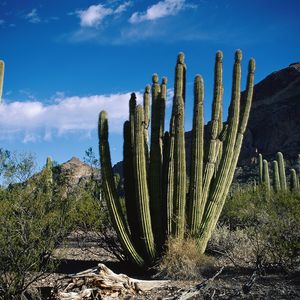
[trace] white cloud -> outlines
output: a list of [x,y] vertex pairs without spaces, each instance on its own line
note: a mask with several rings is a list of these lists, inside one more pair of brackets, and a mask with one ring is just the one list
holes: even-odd
[[118,15],[124,12],[132,5],[132,1],[126,1],[115,8],[107,7],[101,4],[89,6],[86,10],[79,10],[74,13],[78,15],[80,19],[80,23],[81,27],[96,27],[101,24],[104,19],[108,16],[113,15]]
[[114,12],[115,14],[119,14],[125,12],[128,8],[129,7],[133,4],[132,3],[131,1],[127,1],[121,4],[116,8]]
[[85,10],[76,11],[80,19],[80,25],[83,27],[96,27],[102,22],[105,17],[110,15],[113,14],[113,10],[110,8],[105,8],[103,5],[100,4],[96,5],[92,5]]
[[[71,133],[82,134],[86,135],[97,128],[98,115],[101,110],[107,110],[109,121],[110,132],[122,132],[123,123],[128,117],[128,104],[130,97],[130,93],[123,93],[107,95],[97,95],[81,97],[77,96],[70,97],[66,97],[60,92],[57,98],[52,100],[51,104],[47,105],[39,101],[33,101],[23,102],[17,101],[9,103],[4,103],[0,105],[0,140],[9,139],[20,138],[25,142],[31,142],[42,139],[49,140],[54,136],[62,135]],[[138,103],[142,103],[142,94],[136,92]]]
[[185,0],[163,0],[147,8],[148,9],[144,12],[134,12],[131,16],[129,20],[130,23],[138,23],[146,21],[150,21],[158,19],[164,17],[174,15],[178,14],[177,13],[185,8]]
[[37,9],[33,8],[35,9],[32,9],[32,11],[26,15],[25,14],[25,19],[26,19],[31,23],[35,23],[33,24],[40,23],[41,21],[41,20],[38,14]]

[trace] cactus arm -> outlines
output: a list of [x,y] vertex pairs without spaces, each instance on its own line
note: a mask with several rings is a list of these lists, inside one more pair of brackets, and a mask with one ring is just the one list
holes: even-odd
[[225,192],[227,178],[233,158],[239,120],[240,100],[240,92],[241,70],[240,61],[241,63],[242,54],[240,50],[238,50],[235,55],[235,61],[233,75],[233,79],[231,103],[229,108],[228,121],[227,119],[228,128],[223,148],[223,155],[215,179],[212,183],[211,189],[205,209],[199,232],[199,236],[198,243],[200,252],[204,252],[208,241],[217,222],[218,212],[220,208],[220,204],[223,200],[224,190]]
[[151,262],[155,259],[155,253],[154,240],[152,231],[151,222],[149,199],[146,164],[144,145],[144,116],[143,107],[140,105],[138,105],[136,110],[135,119],[135,133],[134,156],[134,176],[136,183],[136,190],[137,202],[138,216],[139,224],[141,232],[141,237],[143,245],[144,252],[148,260]]
[[164,133],[165,117],[166,100],[167,94],[167,77],[164,77],[163,76],[160,91],[161,89],[160,98],[160,138],[162,142],[161,143],[163,144]]
[[120,240],[120,241],[130,260],[139,266],[143,266],[145,262],[141,256],[137,252],[131,241],[127,227],[122,212],[121,207],[114,183],[111,161],[108,139],[108,125],[107,116],[106,112],[102,111],[99,116],[98,132],[99,136],[99,147],[101,168],[102,178],[102,186],[105,199],[106,200],[112,222]]
[[249,118],[253,95],[254,83],[255,62],[254,59],[250,59],[248,66],[248,72],[246,89],[245,104],[241,113],[241,117],[239,127],[237,134],[234,150],[233,158],[231,164],[229,173],[227,177],[226,185],[225,190],[223,196],[224,201],[227,196],[230,187],[233,179],[238,160],[242,145],[244,135]]
[[[241,148],[245,130],[246,130],[246,126],[249,118],[252,101],[253,95],[254,82],[255,60],[251,59],[248,66],[248,71],[246,91],[245,103],[243,111],[241,113],[242,117],[241,117],[234,148],[234,152],[230,167],[229,172],[227,176],[225,187],[221,200],[218,204],[216,211],[214,221],[212,228],[215,228],[216,224],[218,220],[222,210],[234,176],[234,174],[238,160],[239,155]],[[224,141],[226,136],[227,126],[224,126],[224,133],[220,132],[220,141]]]
[[185,226],[185,217],[186,195],[186,166],[185,147],[184,124],[184,104],[182,96],[178,96],[176,99],[175,122],[175,130],[174,153],[174,214],[173,235],[178,238],[183,238],[184,234]]
[[174,96],[173,100],[172,111],[170,121],[169,138],[169,142],[168,147],[169,151],[167,157],[165,158],[167,171],[167,185],[165,188],[165,195],[164,195],[167,208],[167,236],[171,235],[173,232],[173,226],[175,222],[174,209],[174,161],[175,139],[175,121],[176,99],[177,96],[183,96],[184,92],[184,80],[185,76],[184,73],[186,69],[184,62],[184,54],[179,52],[175,69],[174,90]]
[[[223,88],[222,79],[222,62],[223,54],[219,50],[216,54],[215,65],[214,91],[214,93],[212,108],[212,115],[211,126],[210,141],[206,157],[206,164],[204,173],[203,184],[203,191],[202,200],[200,204],[199,215],[200,215],[199,219],[201,220],[206,204],[209,193],[212,178],[214,174],[216,161],[218,156],[217,150],[217,146],[218,142],[217,139],[219,130],[218,129],[221,110],[222,104],[222,92]],[[220,149],[220,145],[218,148]]]
[[287,190],[287,185],[285,169],[285,164],[283,156],[284,155],[280,152],[277,153],[277,158],[279,170],[280,181],[281,189],[283,190]]
[[194,84],[194,106],[193,123],[192,136],[191,159],[191,164],[189,192],[189,202],[188,223],[191,234],[193,235],[197,233],[200,222],[200,214],[199,210],[202,197],[202,185],[203,169],[204,135],[204,113],[203,109],[204,91],[204,86],[202,77],[198,75],[195,77]]
[[[163,175],[163,223],[164,241],[168,235],[169,234],[171,234],[172,228],[172,224],[171,219],[168,218],[168,216],[172,216],[173,212],[173,202],[168,203],[166,200],[167,199],[168,185],[169,180],[168,175],[169,162],[170,144],[170,136],[168,131],[166,131],[164,135],[163,144]],[[170,204],[172,205],[167,205]]]
[[164,197],[165,197],[164,201],[167,208],[166,210],[167,214],[166,219],[167,217],[166,224],[166,233],[169,237],[172,233],[173,219],[174,215],[173,205],[174,183],[174,141],[175,143],[174,136],[174,119],[172,125],[172,121],[171,119],[170,132],[168,138],[168,148],[165,149],[166,153],[164,157],[166,172],[165,178],[166,180]]
[[149,160],[149,139],[149,135],[148,130],[149,132],[150,116],[150,85],[147,85],[144,92],[143,99],[144,117],[144,133],[145,149],[145,153],[147,161]]
[[161,103],[160,86],[158,82],[158,77],[156,73],[152,77],[152,98],[151,121],[151,134],[150,157],[150,176],[149,181],[150,185],[150,201],[151,215],[153,228],[153,232],[155,239],[155,241],[158,247],[163,244],[162,238],[163,234],[162,229],[162,212],[163,208],[162,195],[162,166],[163,160],[161,132]]
[[263,182],[262,178],[263,176],[263,159],[262,154],[259,154],[259,183],[262,184]]
[[139,251],[141,248],[141,235],[138,224],[138,220],[136,216],[137,207],[135,189],[134,181],[133,162],[133,156],[131,140],[131,128],[130,121],[124,121],[124,131],[123,160],[124,185],[125,202],[127,217],[127,219],[130,230],[132,241]]
[[263,162],[263,182],[267,190],[267,192],[269,192],[271,188],[270,182],[269,169],[268,165],[268,161],[264,159]]
[[5,66],[4,61],[0,60],[0,104],[2,101],[2,96],[3,88],[4,74],[4,70]]
[[280,183],[279,170],[278,163],[275,159],[273,162],[273,188],[275,192],[279,192],[281,188]]
[[297,174],[295,169],[291,169],[290,172],[290,177],[291,175],[290,182],[290,190],[293,191],[297,190],[298,188],[298,181]]

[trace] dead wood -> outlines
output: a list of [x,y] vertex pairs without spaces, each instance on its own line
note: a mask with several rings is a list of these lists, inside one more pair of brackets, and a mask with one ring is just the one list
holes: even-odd
[[75,274],[67,276],[59,282],[56,288],[57,292],[57,299],[62,300],[68,300],[75,299],[73,300],[102,299],[108,299],[119,298],[126,295],[137,295],[155,288],[162,287],[170,282],[166,280],[142,280],[131,278],[124,274],[117,274],[115,273],[103,264],[99,264],[97,268],[91,269]]

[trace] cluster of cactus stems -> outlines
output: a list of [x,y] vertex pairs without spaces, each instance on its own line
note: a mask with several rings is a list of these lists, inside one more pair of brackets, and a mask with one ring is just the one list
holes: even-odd
[[3,89],[4,73],[4,61],[0,60],[0,104],[2,101],[2,93]]
[[[273,167],[272,186],[269,174],[269,165],[267,160],[263,159],[262,155],[259,153],[259,180],[260,184],[264,184],[268,192],[272,188],[274,192],[284,191],[288,190],[287,178],[286,177],[285,163],[283,155],[280,151],[276,155],[276,159],[272,163]],[[290,183],[289,187],[291,191],[296,190],[300,188],[299,179],[297,173],[295,169],[290,169],[290,178],[289,183]],[[298,164],[299,162],[299,154],[298,157]]]
[[[194,82],[194,101],[190,174],[187,174],[184,122],[185,115],[186,69],[183,52],[178,55],[175,71],[174,94],[169,130],[165,132],[165,117],[167,80],[164,76],[160,84],[156,73],[152,78],[152,85],[145,88],[143,105],[137,105],[134,92],[129,102],[129,120],[124,123],[124,158],[123,162],[126,214],[124,216],[114,182],[108,138],[108,121],[106,111],[101,111],[99,118],[99,147],[102,177],[102,187],[113,224],[123,247],[131,261],[140,266],[148,266],[154,263],[163,250],[167,238],[171,236],[182,239],[188,234],[193,236],[197,241],[199,252],[204,252],[221,212],[232,181],[249,115],[253,93],[255,62],[252,58],[249,62],[246,91],[242,105],[240,97],[241,65],[242,53],[238,49],[235,54],[231,102],[229,107],[228,118],[223,127],[222,110],[223,89],[222,72],[222,52],[217,52],[215,63],[214,91],[212,109],[212,116],[208,144],[204,146],[204,84],[201,75],[196,75]],[[152,99],[150,120],[150,94]],[[150,144],[148,139],[151,126]],[[189,176],[189,189],[186,185]]]

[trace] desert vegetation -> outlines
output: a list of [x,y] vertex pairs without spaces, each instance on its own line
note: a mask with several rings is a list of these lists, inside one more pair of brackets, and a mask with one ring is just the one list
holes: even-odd
[[[102,264],[93,269],[63,278],[56,276],[51,283],[52,292],[47,295],[48,299],[100,299],[129,295],[144,298],[159,297],[165,296],[170,299],[189,299],[194,296],[204,296],[201,291],[206,290],[211,300],[218,293],[232,297],[245,295],[250,292],[254,281],[270,273],[289,275],[299,273],[300,253],[300,208],[299,161],[295,159],[292,167],[287,169],[283,154],[278,151],[270,169],[268,161],[259,153],[254,168],[257,174],[246,183],[236,183],[232,184],[251,108],[254,84],[255,60],[249,61],[245,92],[241,98],[241,64],[242,54],[239,49],[235,54],[233,71],[232,94],[227,120],[223,122],[223,101],[222,52],[217,52],[215,61],[214,86],[211,122],[204,124],[204,83],[200,74],[195,77],[194,90],[193,126],[191,136],[191,154],[187,155],[184,124],[186,88],[186,67],[183,52],[178,55],[175,70],[174,96],[169,131],[165,131],[167,80],[164,76],[160,84],[156,73],[152,77],[152,86],[146,86],[143,97],[143,105],[136,105],[136,95],[132,93],[129,103],[129,119],[124,123],[123,174],[114,173],[111,162],[108,135],[109,116],[102,110],[99,117],[99,158],[90,147],[85,153],[84,166],[89,169],[89,175],[74,181],[72,168],[67,170],[48,157],[43,168],[38,171],[34,154],[15,152],[0,148],[0,299],[38,299],[42,297],[41,282],[56,273],[65,258],[63,250],[68,250],[71,236],[81,253],[91,253],[103,263],[103,249],[114,262],[124,262],[126,267],[143,279],[135,279],[115,273]],[[226,271],[233,270],[234,274],[247,271],[249,281],[232,293],[217,286],[207,290],[209,283]],[[0,97],[2,93],[4,73],[4,63],[0,61]],[[171,281],[177,296],[167,297]],[[98,245],[97,249],[91,248],[89,243],[91,239]],[[182,290],[176,289],[178,282],[184,282]],[[186,164],[190,157],[189,170]]]

